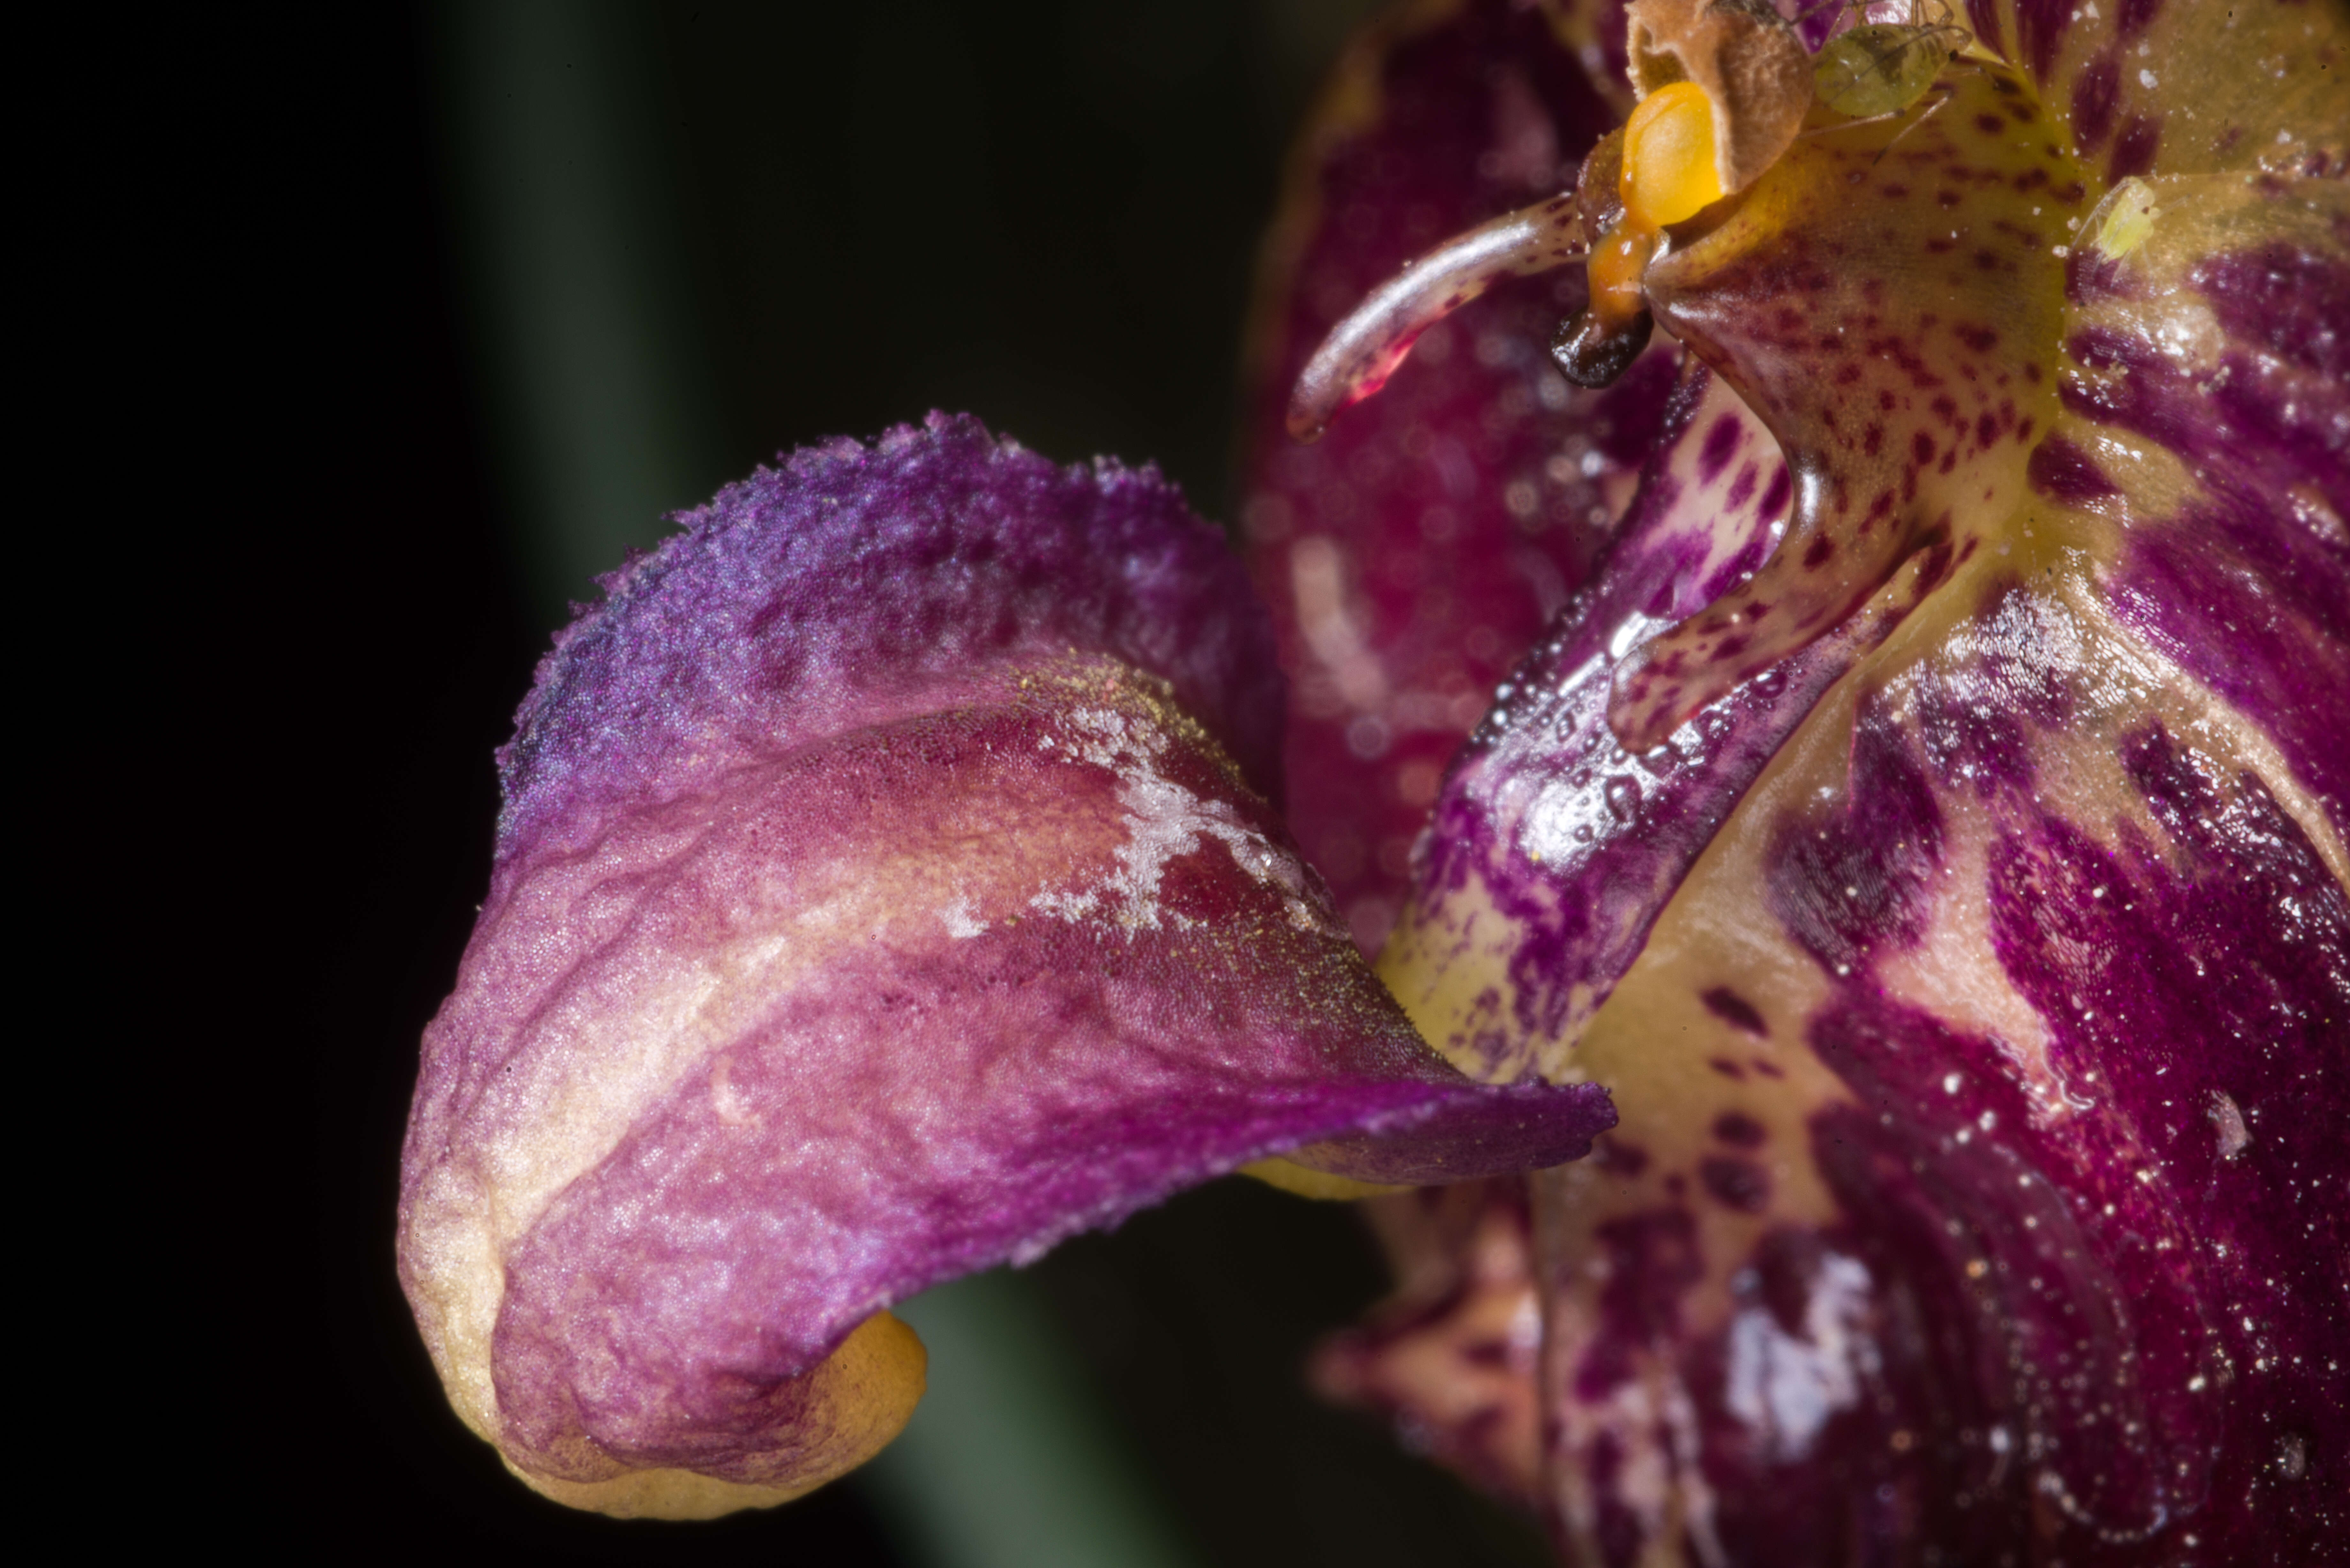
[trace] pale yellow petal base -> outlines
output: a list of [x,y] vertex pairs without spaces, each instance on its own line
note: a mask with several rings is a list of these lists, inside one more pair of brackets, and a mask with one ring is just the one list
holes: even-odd
[[741,1484],[677,1469],[646,1469],[598,1481],[580,1482],[538,1475],[506,1461],[510,1470],[532,1489],[559,1503],[619,1518],[705,1520],[748,1509],[772,1507],[804,1495],[864,1463],[889,1443],[905,1426],[926,1386],[927,1352],[913,1329],[885,1311],[860,1324],[827,1359],[807,1375],[817,1383],[811,1420],[828,1424],[806,1453],[807,1467],[797,1480],[778,1485]]
[[1238,1172],[1295,1196],[1318,1200],[1354,1200],[1409,1190],[1409,1188],[1367,1182],[1305,1167],[1277,1155],[1242,1166]]

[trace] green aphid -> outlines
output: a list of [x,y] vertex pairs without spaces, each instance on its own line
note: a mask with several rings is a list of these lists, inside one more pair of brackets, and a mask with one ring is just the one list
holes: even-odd
[[1926,93],[1953,53],[1972,36],[1962,26],[1945,20],[1933,23],[1862,25],[1835,37],[1820,49],[1814,62],[1814,99],[1836,113],[1858,119],[1880,119],[1902,111]]

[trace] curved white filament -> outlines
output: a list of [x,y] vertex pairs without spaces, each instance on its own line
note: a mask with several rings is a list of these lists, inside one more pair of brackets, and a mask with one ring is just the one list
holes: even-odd
[[1584,257],[1588,249],[1581,212],[1572,191],[1490,221],[1447,242],[1418,259],[1371,295],[1331,331],[1305,368],[1292,394],[1287,418],[1288,431],[1302,441],[1316,439],[1341,410],[1378,391],[1405,358],[1418,336],[1503,277],[1544,273]]

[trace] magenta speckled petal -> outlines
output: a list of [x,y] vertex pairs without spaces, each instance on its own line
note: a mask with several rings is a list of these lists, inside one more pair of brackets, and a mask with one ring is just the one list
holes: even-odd
[[1222,543],[1149,473],[1059,469],[958,421],[803,454],[725,493],[679,537],[620,574],[546,662],[504,761],[509,808],[491,892],[452,997],[429,1029],[403,1172],[400,1268],[458,1408],[541,1490],[613,1511],[705,1512],[787,1497],[862,1459],[894,1430],[920,1388],[920,1353],[877,1313],[933,1282],[1044,1249],[1269,1153],[1368,1180],[1448,1180],[1575,1158],[1612,1116],[1599,1090],[1476,1085],[1426,1048],[1371,976],[1234,752],[1265,765],[1278,696],[1263,624]]
[[[2262,1564],[2332,1561],[2350,1526],[2350,1371],[2337,1347],[2350,1288],[2341,1127],[2350,1113],[2350,101],[2340,89],[2350,32],[2339,6],[1979,4],[1968,15],[1981,43],[1900,115],[1849,121],[1816,107],[1809,132],[1752,187],[1679,224],[1642,280],[1656,322],[1698,360],[1618,542],[1448,780],[1414,899],[1379,965],[1424,1031],[1471,1072],[1606,1082],[1622,1116],[1594,1158],[1534,1179],[1544,1501],[1573,1559],[1596,1563]],[[1355,1393],[1444,1427],[1448,1379],[1396,1355],[1446,1350],[1439,1324],[1420,1344],[1376,1344]],[[1774,448],[1795,482],[1784,515],[1743,514],[1726,490],[1744,454]]]
[[[1842,748],[1812,746],[1730,858],[1737,883],[1762,890],[1767,926],[1720,910],[1661,931],[1683,954],[1678,1014],[1707,1071],[1661,1116],[1617,1080],[1627,1125],[1575,1173],[1538,1178],[1554,1314],[1545,1393],[1561,1513],[1580,1538],[1636,1543],[1678,1533],[1654,1487],[1624,1479],[1634,1458],[1705,1500],[1705,1527],[1759,1563],[1863,1563],[1929,1543],[1956,1562],[2028,1561],[2035,1546],[2087,1563],[2195,1561],[2183,1537],[2228,1542],[2235,1563],[2317,1562],[2340,1531],[2350,1383],[2336,1349],[2350,1241],[2337,1192],[2350,1006],[2350,916],[2338,855],[2314,797],[2167,723],[2197,709],[2182,690],[2135,715],[2101,689],[2100,673],[2138,655],[2063,601],[2010,580],[1940,652],[1862,697]],[[1661,1416],[1649,1391],[1662,1383],[1680,1404]]]

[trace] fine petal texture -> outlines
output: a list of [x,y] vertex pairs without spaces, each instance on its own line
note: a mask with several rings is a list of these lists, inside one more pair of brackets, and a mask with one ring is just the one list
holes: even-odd
[[847,440],[799,452],[684,519],[691,539],[635,561],[604,583],[608,599],[558,637],[501,759],[508,795],[498,847],[502,864],[588,798],[652,802],[691,788],[747,755],[777,755],[803,738],[933,707],[941,687],[987,666],[1081,650],[1104,654],[1170,682],[1176,701],[1208,727],[1260,792],[1277,796],[1282,694],[1264,622],[1216,533],[1191,518],[1170,486],[1111,462],[1069,471],[998,445],[974,420],[934,417],[925,429],[891,431],[870,450]]
[[[1965,18],[1990,52],[1953,57],[1928,94],[1884,121],[1818,120],[1752,189],[1683,226],[1645,282],[1657,321],[1695,358],[1618,539],[1450,775],[1414,898],[1380,966],[1426,1033],[1471,1072],[1605,1082],[1623,1116],[1593,1160],[1534,1180],[1545,1501],[1573,1560],[1604,1563],[2320,1562],[2349,1529],[2350,1378],[2335,1344],[2350,1293],[2339,1127],[2350,1112],[2350,412],[2340,334],[2350,284],[2345,20],[2337,6],[1983,4]],[[1762,520],[1698,472],[1715,425],[1726,453],[1770,452],[1795,482],[1784,517]],[[1363,1341],[1351,1392],[1404,1413],[1445,1407],[1407,1379],[1409,1337]]]
[[548,659],[504,760],[509,811],[493,886],[453,993],[429,1030],[402,1175],[401,1276],[458,1409],[535,1486],[608,1511],[699,1513],[782,1500],[862,1460],[896,1431],[920,1390],[920,1349],[881,1309],[932,1282],[1043,1250],[1267,1154],[1372,1181],[1453,1180],[1575,1158],[1612,1118],[1597,1089],[1482,1088],[1430,1053],[1368,973],[1326,897],[1221,738],[1262,736],[1265,631],[1218,541],[1150,474],[1057,468],[958,421],[803,455],[725,493],[659,552],[626,569]]
[[1503,0],[1403,11],[1374,26],[1349,50],[1300,143],[1270,240],[1251,339],[1252,447],[1243,514],[1254,576],[1275,619],[1294,700],[1285,758],[1290,824],[1367,951],[1383,940],[1409,886],[1409,857],[1451,757],[1490,705],[1491,691],[1585,576],[1593,553],[1622,512],[1670,385],[1669,365],[1646,367],[1604,395],[1572,389],[1550,364],[1546,345],[1558,320],[1582,305],[1580,268],[1504,281],[1427,331],[1379,395],[1346,410],[1315,445],[1295,445],[1286,432],[1288,401],[1300,372],[1336,322],[1446,236],[1573,188],[1576,165],[1614,117],[1553,16]]

